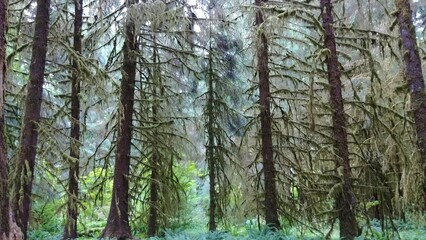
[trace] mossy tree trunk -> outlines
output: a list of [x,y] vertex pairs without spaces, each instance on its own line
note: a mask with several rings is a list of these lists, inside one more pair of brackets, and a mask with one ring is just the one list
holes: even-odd
[[[68,195],[67,210],[67,215],[64,233],[64,239],[76,239],[77,237],[78,197],[78,189],[80,145],[79,143],[80,139],[80,102],[79,98],[80,90],[80,72],[77,60],[73,60],[73,71],[71,79],[71,128],[70,135],[71,139],[70,148],[70,157],[71,159],[69,169]],[[82,40],[81,31],[83,20],[83,0],[75,0],[74,3],[75,14],[74,25],[74,50],[81,55],[82,49]]]
[[327,58],[328,79],[330,92],[330,101],[332,112],[332,125],[334,140],[334,150],[338,159],[336,161],[336,165],[343,168],[343,173],[342,190],[336,199],[336,205],[338,212],[338,216],[340,223],[340,237],[344,239],[354,239],[358,234],[358,226],[356,221],[355,210],[356,205],[355,198],[352,187],[350,161],[349,156],[347,136],[346,125],[346,120],[342,95],[339,65],[337,55],[335,37],[333,27],[332,5],[331,0],[320,0],[320,5],[323,25],[322,25],[325,31],[325,46],[329,51]]
[[149,211],[148,224],[147,235],[150,237],[155,237],[158,231],[158,212],[159,198],[158,194],[159,190],[158,183],[158,171],[155,166],[157,165],[156,161],[159,159],[157,154],[153,154],[151,158],[152,158],[152,163],[155,164],[151,170],[150,186],[149,207]]
[[4,89],[6,78],[6,43],[7,21],[7,4],[8,4],[6,0],[0,0],[0,240],[4,240],[8,239],[10,231],[9,211],[10,211],[9,197],[8,186],[8,179],[7,160],[5,151],[4,132],[4,97],[5,89]]
[[412,12],[409,0],[395,0],[395,3],[398,10],[397,19],[399,26],[405,64],[405,77],[411,98],[411,108],[413,112],[418,146],[420,153],[420,159],[424,175],[423,190],[423,197],[424,201],[423,210],[426,210],[426,98],[424,78],[422,72],[421,61],[417,44],[416,37],[415,27],[412,20]]
[[[208,164],[209,184],[209,220],[208,225],[209,231],[215,231],[217,227],[216,219],[216,215],[217,207],[216,205],[217,199],[215,186],[216,188],[216,163],[217,159],[216,154],[216,149],[214,124],[215,120],[214,107],[215,98],[214,89],[214,82],[212,57],[210,53],[209,58],[209,67],[207,97],[207,104],[206,108],[207,122],[206,126],[207,128],[207,137],[208,139],[206,147],[206,159]],[[212,47],[210,42],[209,51],[211,52],[213,51]]]
[[29,81],[27,85],[27,92],[25,102],[25,107],[21,131],[20,144],[18,151],[18,156],[14,171],[12,199],[12,208],[17,224],[22,230],[25,240],[27,237],[27,230],[30,211],[32,187],[37,147],[38,131],[37,129],[40,118],[44,78],[47,49],[47,43],[49,27],[49,16],[50,0],[38,0],[37,5],[35,21],[35,27],[32,48],[32,54],[29,75]]
[[130,154],[132,134],[132,119],[134,100],[134,90],[137,60],[136,55],[137,48],[135,32],[135,27],[133,23],[127,21],[125,28],[125,41],[123,49],[123,61],[121,87],[118,118],[119,116],[116,150],[116,156],[114,172],[113,190],[109,214],[106,226],[101,236],[105,238],[115,238],[122,239],[131,238],[131,231],[129,223],[129,181],[128,179],[130,167]]
[[[158,222],[159,200],[159,184],[160,180],[158,171],[160,166],[159,161],[161,161],[156,142],[153,145],[150,165],[151,167],[150,185],[149,206],[148,226],[147,233],[148,237],[154,237],[158,232]],[[153,121],[155,124],[159,120],[156,118],[157,112],[156,106],[153,106],[152,110],[153,112]]]
[[266,224],[273,228],[279,229],[280,227],[278,212],[278,200],[276,182],[276,172],[273,157],[272,124],[270,106],[270,101],[271,95],[270,90],[269,71],[268,62],[269,58],[268,53],[268,41],[262,25],[264,21],[261,8],[265,0],[255,0],[256,10],[256,24],[258,28],[257,39],[257,72],[259,80],[259,93],[260,97],[259,101],[261,109],[260,110],[261,134],[261,142],[262,146],[261,153],[263,160],[263,164],[264,186],[265,190],[264,195],[264,207]]
[[[163,157],[159,150],[161,149],[158,142],[158,139],[155,137],[150,139],[152,144],[150,163],[150,172],[151,170],[149,193],[150,191],[149,200],[149,210],[147,236],[152,237],[158,234],[159,223],[158,225],[159,218],[158,214],[160,206],[160,185],[162,180],[162,176],[160,176],[160,172],[163,165]],[[160,103],[160,99],[164,96],[164,92],[161,79],[161,70],[160,66],[161,62],[159,57],[156,34],[152,33],[153,50],[152,61],[154,64],[151,79],[153,90],[152,115],[151,119],[153,124],[160,124],[160,119],[159,110],[161,110]],[[153,136],[160,136],[158,129],[154,127]]]
[[235,55],[236,41],[228,34],[229,26],[225,23],[227,22],[222,3],[217,0],[209,0],[208,19],[210,19],[205,27],[207,35],[206,40],[208,47],[207,65],[204,71],[206,80],[207,90],[202,96],[206,99],[203,109],[204,127],[206,135],[205,152],[205,160],[207,164],[209,181],[209,192],[208,227],[209,231],[216,231],[219,223],[223,220],[227,208],[230,203],[230,184],[231,180],[227,174],[228,171],[235,166],[232,160],[232,150],[233,142],[232,137],[227,133],[235,130],[239,127],[233,121],[239,117],[235,113],[232,104],[238,102],[239,100],[235,90],[238,86],[235,74]]

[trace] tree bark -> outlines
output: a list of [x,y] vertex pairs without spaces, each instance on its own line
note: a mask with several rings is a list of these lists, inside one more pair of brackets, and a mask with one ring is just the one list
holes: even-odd
[[[160,165],[161,157],[156,139],[151,139],[152,143],[152,152],[150,164],[151,170],[150,186],[149,207],[148,225],[147,234],[149,237],[153,237],[157,235],[158,229],[158,222],[159,200],[159,190],[160,192],[159,184],[161,180],[159,172],[162,164]],[[157,43],[156,37],[154,32],[152,40],[153,42],[153,53],[152,60],[154,64],[154,68],[152,77],[153,93],[154,100],[152,104],[152,122],[155,124],[159,122],[159,117],[158,113],[159,103],[156,98],[164,96],[162,90],[158,95],[157,87],[161,81],[161,70],[159,66],[160,59],[159,59]],[[158,136],[158,132],[155,128],[153,136]]]
[[130,157],[132,126],[132,119],[134,100],[134,88],[136,73],[136,63],[137,65],[136,53],[137,49],[134,24],[128,22],[125,27],[125,41],[123,49],[123,65],[121,86],[119,116],[116,152],[116,158],[114,172],[113,190],[110,210],[106,226],[102,233],[102,237],[107,238],[115,238],[122,239],[131,238],[131,232],[129,222],[128,206],[129,196],[128,192],[129,188],[128,178],[130,167]]
[[325,31],[325,46],[329,51],[327,59],[328,78],[330,90],[330,103],[333,110],[332,117],[332,125],[334,140],[334,149],[338,159],[336,162],[337,167],[343,167],[343,176],[342,191],[336,199],[336,205],[339,212],[340,230],[340,237],[344,239],[354,239],[358,234],[358,226],[356,221],[355,210],[356,205],[355,198],[352,187],[350,161],[349,156],[344,107],[341,88],[342,86],[340,78],[340,73],[336,47],[335,37],[333,27],[332,5],[331,0],[320,0],[320,5],[323,24],[322,25]]
[[[209,74],[208,83],[207,106],[207,130],[208,140],[206,148],[206,156],[208,165],[209,179],[209,195],[210,199],[209,206],[209,224],[208,222],[209,231],[215,231],[217,226],[216,219],[216,192],[215,188],[216,182],[216,160],[217,162],[216,153],[215,139],[214,124],[214,100],[214,81],[212,65],[212,57],[210,53],[209,58]],[[212,51],[212,47],[210,42],[209,50]]]
[[[152,150],[151,163],[151,167],[150,189],[149,206],[149,210],[148,225],[147,234],[150,238],[156,236],[158,227],[158,212],[159,198],[158,194],[159,188],[158,184],[159,182],[159,177],[158,170],[159,166],[158,163],[160,160],[157,148],[156,148],[155,143]],[[157,114],[155,110],[153,114]]]
[[266,225],[279,230],[280,226],[278,215],[278,202],[276,180],[276,172],[273,159],[272,127],[271,124],[270,99],[270,87],[268,62],[269,58],[268,53],[268,42],[262,24],[264,22],[261,7],[266,0],[255,0],[255,5],[257,6],[256,15],[256,24],[258,28],[257,59],[257,71],[259,79],[259,90],[260,98],[259,102],[261,107],[260,115],[261,127],[261,138],[262,148],[261,152],[263,159],[263,167],[265,195],[264,205]]
[[13,179],[12,206],[13,213],[16,219],[17,224],[22,230],[25,240],[27,237],[27,230],[30,210],[33,176],[36,156],[38,132],[37,129],[40,118],[42,97],[45,67],[47,51],[47,44],[49,25],[49,16],[50,0],[38,0],[35,21],[35,28],[32,49],[32,54],[29,75],[29,81],[27,85],[27,92],[25,102],[25,107],[22,126],[21,130],[20,145],[18,152],[18,156]]
[[4,89],[6,78],[6,50],[7,14],[7,4],[8,4],[6,0],[0,0],[0,240],[4,240],[9,238],[10,232],[10,223],[9,216],[10,206],[9,202],[8,181],[7,159],[6,154],[4,139],[4,97],[5,89]]
[[408,88],[411,98],[411,108],[413,112],[418,146],[420,153],[420,161],[424,175],[423,188],[423,197],[424,201],[423,210],[426,210],[426,98],[424,78],[422,72],[421,62],[417,45],[415,28],[412,19],[412,12],[409,0],[395,0],[395,3],[398,10],[397,19],[400,29],[400,37],[401,39],[405,64],[405,76]]
[[[80,146],[79,142],[80,140],[80,103],[79,99],[80,87],[80,72],[77,60],[73,60],[73,71],[71,79],[71,128],[70,135],[71,139],[70,148],[70,155],[71,159],[69,169],[68,197],[67,208],[67,217],[64,232],[64,239],[75,239],[79,236],[77,234],[78,200],[78,190]],[[82,49],[82,40],[81,31],[83,20],[83,0],[75,0],[74,3],[75,12],[74,29],[74,50],[81,55]]]

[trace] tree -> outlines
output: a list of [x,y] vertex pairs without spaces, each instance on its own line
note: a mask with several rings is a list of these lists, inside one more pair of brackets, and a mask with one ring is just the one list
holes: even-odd
[[10,208],[9,201],[8,180],[7,159],[5,150],[4,133],[4,124],[5,124],[3,111],[4,109],[4,85],[6,77],[6,49],[7,15],[7,0],[1,0],[0,3],[0,239],[4,240],[9,238],[10,230],[9,212]]
[[[206,146],[206,159],[208,163],[209,181],[209,217],[209,221],[208,225],[210,231],[215,231],[217,226],[216,219],[217,202],[216,197],[217,197],[216,190],[216,175],[217,155],[216,157],[217,147],[215,142],[214,119],[214,106],[215,98],[212,62],[211,56],[209,56],[209,67],[208,92],[206,110],[207,122],[206,124],[208,140]],[[209,50],[212,51],[211,42],[210,44]]]
[[403,54],[405,65],[405,77],[411,98],[411,107],[414,117],[414,122],[417,138],[417,142],[420,153],[420,161],[424,175],[423,186],[423,195],[424,203],[423,210],[426,210],[426,99],[425,86],[420,58],[416,38],[416,33],[412,18],[412,12],[409,0],[395,0],[395,4],[398,10],[397,15],[397,19],[400,30],[400,37],[402,44]]
[[[132,134],[132,118],[134,102],[134,89],[136,74],[136,68],[137,60],[136,56],[137,46],[135,34],[135,26],[128,18],[125,28],[125,40],[123,48],[123,58],[122,73],[119,108],[119,117],[116,150],[116,157],[114,171],[113,191],[107,224],[101,235],[103,237],[124,239],[132,237],[129,223],[129,180],[128,180],[130,168],[130,154]],[[129,7],[132,1],[127,1]]]
[[40,118],[44,78],[47,48],[47,43],[49,28],[49,16],[50,0],[38,0],[37,3],[34,34],[32,46],[32,52],[29,76],[29,81],[27,85],[27,91],[25,101],[25,107],[21,131],[20,144],[18,151],[17,163],[14,170],[12,200],[12,208],[17,224],[21,229],[26,240],[30,211],[32,187],[32,183],[34,176],[34,171],[37,149],[37,143],[38,133],[37,129]]
[[336,163],[336,167],[343,167],[343,173],[342,192],[338,194],[336,202],[340,223],[340,237],[344,239],[352,239],[358,235],[358,229],[355,214],[356,203],[352,188],[351,173],[348,145],[345,113],[342,94],[342,84],[340,78],[339,64],[337,55],[336,44],[333,27],[332,5],[331,0],[320,0],[320,4],[322,20],[322,25],[325,31],[325,36],[324,43],[329,52],[326,59],[327,63],[327,68],[330,96],[330,101],[332,112],[332,125],[334,140],[334,147],[337,158]]
[[259,95],[261,132],[261,140],[262,148],[261,153],[263,160],[263,165],[264,187],[265,188],[264,197],[265,216],[266,224],[273,228],[280,228],[280,225],[278,217],[278,200],[276,182],[276,177],[275,179],[276,172],[273,159],[274,157],[272,137],[272,133],[270,103],[269,69],[268,66],[268,41],[262,24],[264,23],[263,15],[261,7],[267,0],[255,0],[256,10],[256,26],[258,27],[257,52],[257,72],[259,80]]
[[[80,136],[80,102],[79,98],[80,88],[80,75],[78,63],[75,58],[73,61],[73,71],[71,79],[71,130],[70,135],[71,139],[70,150],[70,159],[68,193],[67,212],[67,216],[64,233],[64,239],[74,239],[78,237],[77,233],[78,199],[79,160],[80,150],[79,144]],[[83,22],[83,0],[75,0],[74,3],[74,38],[74,49],[76,52],[81,54],[82,50],[82,41],[81,30]]]
[[[155,140],[161,139],[157,128],[153,128],[153,134],[158,139],[153,139],[151,142],[152,146],[150,159],[149,163],[151,167],[150,169],[149,190],[149,204],[148,225],[147,234],[149,237],[153,237],[157,234],[159,226],[158,221],[160,206],[160,201],[159,197],[161,188],[160,184],[162,180],[160,173],[163,167],[164,156],[161,155],[159,143]],[[153,85],[153,94],[154,100],[151,107],[152,114],[151,119],[152,123],[156,124],[160,124],[160,114],[159,116],[160,102],[159,97],[164,97],[164,89],[162,85],[162,81],[161,70],[159,62],[158,48],[156,40],[156,35],[154,32],[152,35],[153,46],[152,63],[154,63],[152,73],[149,77]]]
[[[179,190],[179,183],[176,178],[173,168],[175,163],[175,159],[179,159],[179,154],[176,146],[173,146],[180,137],[174,134],[176,130],[172,124],[175,113],[170,109],[173,94],[170,90],[168,75],[169,77],[167,61],[161,58],[167,56],[166,52],[161,52],[161,42],[158,41],[159,36],[164,30],[160,26],[168,24],[168,20],[154,17],[152,22],[155,22],[149,32],[149,44],[145,40],[143,47],[148,53],[152,55],[149,62],[145,60],[146,65],[141,66],[147,71],[146,82],[141,81],[141,96],[146,102],[139,104],[143,107],[140,111],[145,113],[146,120],[141,125],[146,129],[137,131],[143,132],[145,142],[143,144],[147,151],[143,156],[148,158],[149,185],[148,207],[147,235],[153,237],[158,234],[160,228],[167,227],[168,218],[172,212],[165,206],[171,203],[176,204],[174,211],[178,212],[180,201]],[[164,14],[165,8],[155,13],[159,15]],[[158,6],[164,3],[154,3],[150,6]],[[154,21],[161,19],[161,21],[156,22]]]
[[128,14],[140,16],[135,19],[135,24],[142,27],[138,29],[140,38],[139,47],[144,50],[139,56],[141,63],[137,66],[140,77],[135,86],[137,106],[135,110],[133,152],[140,156],[132,165],[131,173],[132,181],[132,191],[131,198],[134,203],[142,202],[143,209],[133,208],[135,219],[144,219],[147,227],[147,236],[154,236],[158,234],[160,229],[168,228],[172,222],[176,221],[178,216],[182,209],[182,193],[185,189],[181,185],[175,172],[177,161],[181,158],[180,141],[186,141],[179,135],[185,119],[179,118],[183,110],[179,108],[182,96],[180,92],[182,86],[180,82],[186,77],[181,72],[180,66],[185,66],[188,55],[185,51],[185,46],[189,46],[181,31],[187,28],[186,22],[175,21],[176,16],[184,18],[186,13],[178,6],[168,5],[161,1],[150,1],[135,6]]
[[[238,82],[235,75],[236,70],[235,61],[235,56],[238,49],[236,40],[231,38],[227,32],[230,27],[226,24],[228,20],[224,16],[224,2],[216,1],[210,1],[210,5],[215,7],[209,8],[208,27],[205,27],[207,43],[201,45],[207,45],[208,54],[205,69],[206,92],[202,94],[205,100],[203,111],[205,134],[206,134],[205,155],[208,170],[209,182],[209,202],[208,217],[209,215],[208,229],[215,232],[219,221],[223,220],[230,203],[231,183],[226,172],[232,171],[234,175],[236,173],[230,169],[235,170],[236,164],[232,160],[233,156],[231,148],[234,144],[231,135],[235,129],[239,128],[238,124],[234,124],[234,119],[240,119],[228,100],[230,95],[235,94],[238,87]],[[233,96],[231,101],[236,102],[239,100],[238,96]]]
[[[160,184],[162,180],[160,176],[160,172],[162,169],[162,162],[164,157],[160,154],[159,143],[156,141],[159,138],[159,132],[157,128],[154,127],[153,134],[157,139],[153,139],[151,142],[152,146],[151,151],[151,155],[149,161],[150,168],[149,191],[149,204],[148,223],[147,236],[153,237],[157,234],[158,230],[158,219],[160,207],[160,202],[159,198],[160,192]],[[161,69],[159,63],[158,49],[156,39],[155,33],[154,32],[152,38],[153,44],[152,63],[154,63],[152,73],[149,77],[149,81],[153,83],[153,90],[152,90],[154,98],[151,108],[152,115],[151,118],[152,123],[156,124],[160,124],[159,114],[160,102],[157,97],[163,97],[164,93],[164,90],[162,86],[162,82]]]

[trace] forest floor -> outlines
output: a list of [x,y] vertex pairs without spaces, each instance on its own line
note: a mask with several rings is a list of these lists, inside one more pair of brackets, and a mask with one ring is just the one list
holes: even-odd
[[[142,239],[153,240],[300,240],[317,240],[324,239],[328,233],[328,239],[339,239],[339,234],[337,224],[334,229],[329,235],[329,229],[322,232],[316,232],[304,227],[297,228],[293,227],[277,231],[258,230],[254,228],[231,228],[227,231],[206,232],[201,228],[196,228],[192,227],[179,230],[165,230],[162,237],[145,238],[143,235],[135,234],[135,239],[142,240]],[[383,232],[379,221],[372,221],[368,224],[364,222],[362,235],[356,238],[358,240],[372,239],[383,240],[422,240],[426,239],[426,226],[425,221],[417,219],[407,221],[393,220],[394,223],[386,222],[387,230]],[[36,240],[40,239],[47,240],[52,240],[61,239],[61,232],[52,233],[48,233],[40,229],[30,231],[29,240]],[[81,240],[98,239],[99,233],[94,232],[92,236],[88,236],[79,238]]]

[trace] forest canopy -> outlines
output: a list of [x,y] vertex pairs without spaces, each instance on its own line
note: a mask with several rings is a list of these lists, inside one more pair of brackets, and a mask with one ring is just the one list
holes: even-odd
[[35,239],[356,239],[426,239],[426,2],[419,0],[300,0],[278,1],[256,0],[0,0],[0,240]]

